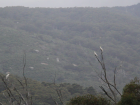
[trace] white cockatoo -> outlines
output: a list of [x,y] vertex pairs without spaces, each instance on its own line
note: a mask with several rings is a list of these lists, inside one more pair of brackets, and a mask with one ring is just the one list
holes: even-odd
[[94,55],[97,56],[98,56],[96,52],[94,50]]
[[10,72],[6,72],[6,78],[7,80],[10,74]]
[[103,49],[100,45],[100,49],[103,53]]

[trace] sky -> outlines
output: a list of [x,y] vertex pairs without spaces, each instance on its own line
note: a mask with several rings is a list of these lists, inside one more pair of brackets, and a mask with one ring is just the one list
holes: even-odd
[[48,7],[52,8],[67,7],[107,7],[122,6],[128,6],[133,5],[139,3],[140,3],[140,0],[0,0],[0,7],[13,6],[18,6],[33,7]]

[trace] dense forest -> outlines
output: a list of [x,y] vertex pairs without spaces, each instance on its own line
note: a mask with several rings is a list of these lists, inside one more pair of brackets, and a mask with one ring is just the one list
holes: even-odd
[[[52,83],[40,82],[30,79],[28,79],[28,86],[30,94],[33,96],[32,101],[33,101],[33,105],[55,105],[54,100],[55,100],[59,103],[60,103],[57,93],[56,89],[62,90],[61,91],[63,95],[63,100],[66,104],[69,100],[69,99],[75,96],[78,96],[88,94],[96,95],[97,93],[93,87],[87,87],[85,88],[77,84],[63,83],[54,85],[56,84]],[[14,89],[12,85],[11,86],[10,82],[14,84],[15,86],[16,88],[17,86],[18,91],[22,92],[23,90],[21,86],[18,82],[17,79],[21,81],[22,83],[24,80],[24,79],[20,77],[11,75],[8,80],[8,83],[7,81],[9,88],[10,86],[10,89],[14,91]],[[0,104],[3,103],[3,105],[7,105],[7,98],[5,98],[6,93],[6,91],[4,87],[4,83],[0,80],[0,85],[1,83],[0,90]],[[101,94],[103,95],[103,93],[98,93]],[[16,93],[14,92],[13,92],[14,94]],[[0,75],[2,75],[1,73]],[[5,95],[3,95],[4,93]]]
[[[34,80],[41,81],[36,83],[37,88],[47,89],[42,83],[52,83],[56,74],[56,83],[61,83],[65,85],[65,87],[74,86],[70,84],[75,84],[84,88],[92,86],[95,90],[100,91],[98,87],[101,83],[96,74],[95,71],[100,72],[100,66],[94,56],[94,51],[99,52],[99,48],[101,45],[104,50],[105,63],[107,68],[108,75],[110,75],[110,79],[112,79],[113,70],[117,66],[121,64],[123,66],[117,72],[117,76],[116,78],[119,90],[120,88],[121,90],[123,86],[132,79],[140,74],[139,66],[140,62],[140,45],[139,47],[140,39],[140,29],[139,31],[140,23],[140,4],[126,7],[117,7],[109,8],[105,7],[101,8],[80,7],[70,8],[40,8],[16,7],[8,7],[0,8],[0,72],[4,74],[9,71],[11,74],[21,76],[22,74],[22,69],[23,65],[22,61],[23,57],[23,53],[26,52],[26,76]],[[66,89],[66,95],[71,93]],[[92,66],[88,63],[92,63]]]

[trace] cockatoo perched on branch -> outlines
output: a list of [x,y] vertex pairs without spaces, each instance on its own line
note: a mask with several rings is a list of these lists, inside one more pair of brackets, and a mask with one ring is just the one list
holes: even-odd
[[100,45],[100,49],[103,53],[103,49]]
[[10,74],[10,72],[6,72],[6,78],[7,80]]
[[97,56],[98,56],[96,52],[94,50],[94,55]]

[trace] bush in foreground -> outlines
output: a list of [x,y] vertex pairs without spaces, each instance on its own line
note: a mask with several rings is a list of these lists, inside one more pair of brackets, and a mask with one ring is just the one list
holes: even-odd
[[136,78],[129,83],[130,84],[125,85],[125,86],[123,90],[123,94],[120,101],[119,101],[118,105],[140,105],[140,83],[138,82],[140,82],[138,78]]
[[96,96],[88,94],[89,95],[85,95],[72,98],[68,104],[66,105],[111,105],[109,100],[107,100],[107,99],[100,96]]

